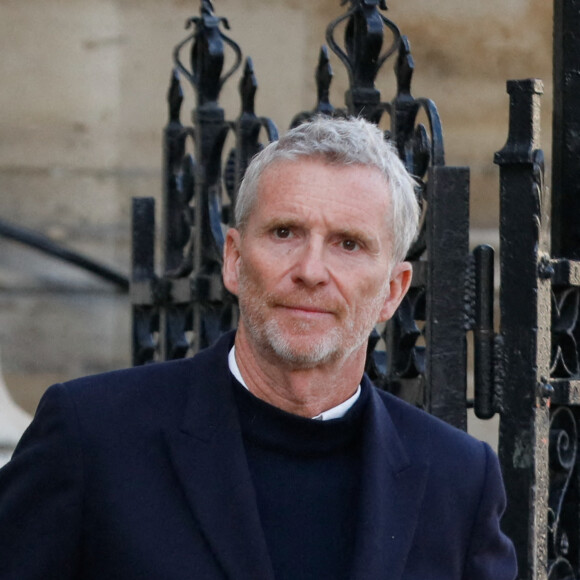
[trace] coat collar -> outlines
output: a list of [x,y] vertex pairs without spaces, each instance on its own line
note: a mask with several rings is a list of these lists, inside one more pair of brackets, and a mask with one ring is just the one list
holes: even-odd
[[[191,389],[182,424],[166,435],[173,464],[186,496],[193,515],[228,577],[244,580],[274,580],[273,571],[259,518],[255,494],[246,458],[234,399],[230,384],[232,379],[227,364],[227,355],[233,341],[233,334],[228,334],[213,347],[202,352],[192,359],[191,375],[196,383]],[[397,580],[401,577],[410,547],[425,486],[426,467],[411,462],[380,395],[372,387],[363,436],[360,509],[352,577],[360,580],[384,577]]]

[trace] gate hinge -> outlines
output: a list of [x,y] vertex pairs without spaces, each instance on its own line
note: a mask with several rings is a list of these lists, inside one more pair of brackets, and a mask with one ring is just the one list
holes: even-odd
[[475,258],[473,254],[468,254],[466,261],[465,280],[464,303],[464,315],[465,319],[464,324],[464,330],[467,332],[473,330],[475,323],[475,297],[476,287],[475,264]]
[[504,342],[503,336],[496,334],[494,340],[494,347],[493,366],[494,370],[493,379],[493,406],[495,411],[501,415],[504,411],[504,391],[506,371],[505,372],[506,366]]

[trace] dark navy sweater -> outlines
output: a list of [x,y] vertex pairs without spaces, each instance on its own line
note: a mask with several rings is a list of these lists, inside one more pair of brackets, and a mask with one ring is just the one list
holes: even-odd
[[249,467],[254,483],[259,514],[277,580],[339,580],[349,578],[354,548],[359,478],[360,443],[364,412],[369,396],[368,389],[363,387],[360,397],[343,418],[325,421],[303,418],[283,411],[255,397],[235,380],[234,388]]

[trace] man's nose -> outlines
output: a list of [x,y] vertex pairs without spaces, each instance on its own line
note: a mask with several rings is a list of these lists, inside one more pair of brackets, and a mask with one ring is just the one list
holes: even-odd
[[322,241],[314,240],[309,240],[303,246],[297,256],[295,267],[293,269],[293,281],[301,283],[308,287],[314,287],[318,285],[325,284],[329,281],[330,276],[324,244]]

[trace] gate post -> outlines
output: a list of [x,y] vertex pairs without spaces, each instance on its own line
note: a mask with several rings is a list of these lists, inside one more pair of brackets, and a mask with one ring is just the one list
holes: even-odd
[[467,282],[469,253],[469,168],[434,166],[429,170],[428,193],[430,204],[427,216],[427,246],[428,250],[426,296],[426,341],[428,348],[426,355],[425,374],[428,387],[425,408],[432,414],[463,430],[467,430],[466,393],[467,365],[466,318],[462,303]]
[[547,217],[543,203],[543,156],[539,142],[540,97],[543,88],[540,80],[508,81],[508,92],[510,96],[510,124],[508,140],[504,148],[495,155],[495,163],[500,166],[501,322],[500,343],[503,366],[499,386],[501,416],[499,451],[509,501],[503,524],[504,530],[514,542],[518,556],[519,578],[529,580],[546,580],[548,564],[548,509],[549,486],[548,463],[549,429],[549,405],[546,398],[550,393],[550,281],[543,273],[544,264],[549,263],[549,237],[541,233]]

